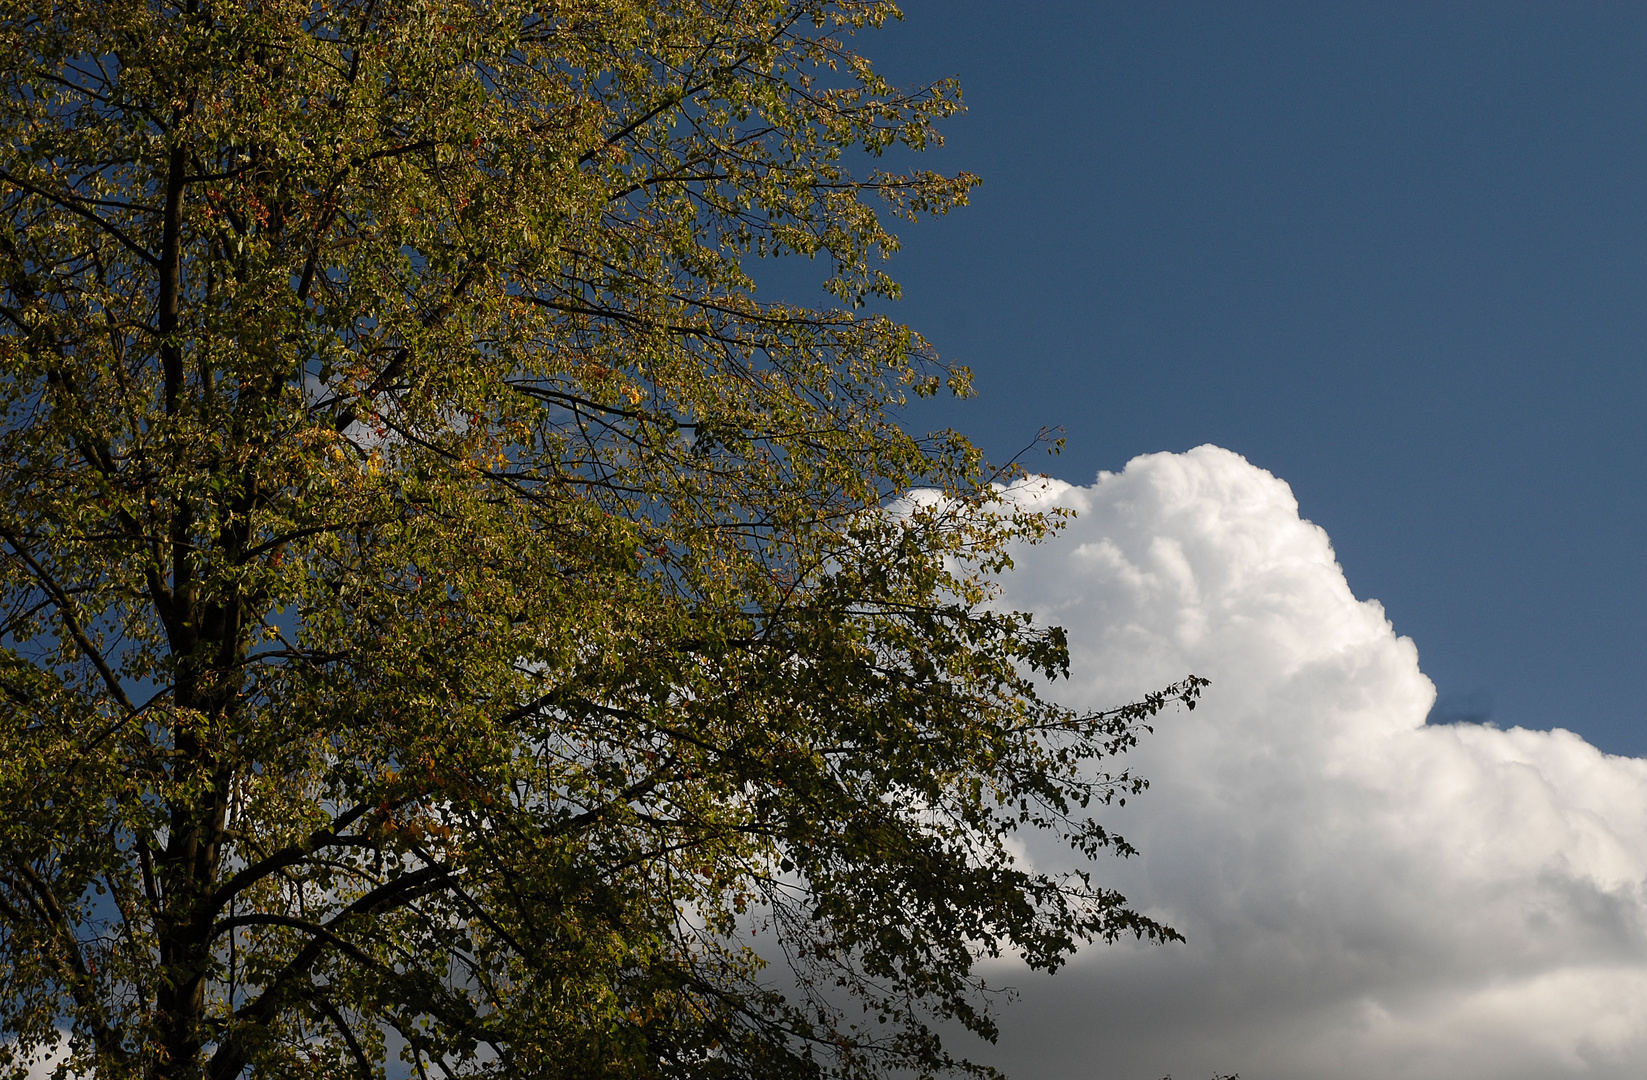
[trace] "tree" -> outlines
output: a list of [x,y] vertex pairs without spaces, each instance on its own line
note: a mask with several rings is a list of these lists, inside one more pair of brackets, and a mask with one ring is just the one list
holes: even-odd
[[[960,205],[974,179],[875,168],[886,148],[923,148],[959,102],[950,82],[898,93],[848,49],[850,35],[896,14],[875,0],[301,0],[11,0],[2,19],[0,430],[0,1018],[15,1066],[69,1034],[62,1070],[105,1077],[384,1076],[678,1077],[927,1074],[956,1064],[931,1032],[934,1016],[993,1033],[975,994],[974,959],[1009,948],[1050,969],[1086,938],[1175,936],[1081,874],[1048,877],[1018,867],[1004,843],[1014,829],[1052,830],[1086,855],[1131,849],[1078,809],[1141,788],[1127,771],[1094,771],[1171,698],[1194,703],[1196,679],[1110,713],[1077,716],[1040,698],[1036,682],[1066,668],[1060,633],[990,607],[989,577],[1050,523],[998,503],[993,475],[959,436],[911,437],[895,421],[907,395],[968,391],[920,337],[864,307],[897,291],[877,264],[897,244],[887,225]],[[772,255],[822,259],[838,311],[757,301],[751,269]],[[788,961],[786,993],[762,975],[763,955]]]

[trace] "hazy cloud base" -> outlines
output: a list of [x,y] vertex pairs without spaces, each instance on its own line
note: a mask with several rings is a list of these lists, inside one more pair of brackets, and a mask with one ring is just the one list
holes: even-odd
[[[1570,732],[1424,724],[1435,695],[1411,639],[1397,637],[1378,601],[1354,598],[1322,529],[1302,519],[1288,485],[1229,451],[1206,445],[1186,453],[1143,456],[1086,488],[1045,480],[1019,489],[1024,499],[1074,508],[1078,516],[1057,539],[1021,553],[1004,601],[1068,628],[1075,676],[1055,693],[1077,707],[1109,706],[1192,672],[1213,680],[1199,709],[1167,715],[1133,757],[1152,791],[1108,816],[1144,854],[1103,868],[1106,879],[1189,936],[1187,945],[1090,949],[1050,980],[1003,966],[991,978],[1019,986],[1023,998],[1004,1009],[1002,1042],[984,1057],[1024,1080],[1155,1080],[1170,1071],[1181,1080],[1236,1070],[1249,1079],[1642,1077],[1647,1064],[1647,760],[1606,756]],[[1058,861],[1058,852],[1032,852],[1042,866]]]

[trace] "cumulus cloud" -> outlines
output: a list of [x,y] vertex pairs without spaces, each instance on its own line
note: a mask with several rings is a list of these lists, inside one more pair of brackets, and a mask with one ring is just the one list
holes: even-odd
[[[1023,996],[1003,1009],[1003,1039],[985,1058],[1026,1079],[1202,1080],[1217,1070],[1256,1079],[1641,1077],[1647,1067],[1647,761],[1605,755],[1571,732],[1425,724],[1436,695],[1411,640],[1398,636],[1378,601],[1355,599],[1323,530],[1304,519],[1287,484],[1228,451],[1207,445],[1187,453],[1143,456],[1086,488],[1042,480],[1019,488],[1022,499],[1074,509],[1078,516],[1056,540],[1020,553],[1004,601],[1069,629],[1074,677],[1054,690],[1069,705],[1104,708],[1193,672],[1213,680],[1200,709],[1166,715],[1131,759],[1153,789],[1107,817],[1144,853],[1101,867],[1105,880],[1188,935],[1187,945],[1094,947],[1051,979],[1003,966],[990,979],[1016,985]],[[1041,866],[1060,856],[1034,850]]]

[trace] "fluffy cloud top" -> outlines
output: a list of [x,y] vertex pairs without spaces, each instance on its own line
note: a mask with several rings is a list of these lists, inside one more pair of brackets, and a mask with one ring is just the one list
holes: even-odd
[[[1570,732],[1424,724],[1435,695],[1411,639],[1397,637],[1380,604],[1353,597],[1323,529],[1301,519],[1289,486],[1231,452],[1207,445],[1186,453],[1143,456],[1086,488],[1039,480],[1018,490],[1024,500],[1074,509],[1078,516],[1054,541],[1020,552],[1004,601],[1069,629],[1075,678],[1053,691],[1069,704],[1099,709],[1194,672],[1213,680],[1198,710],[1165,715],[1131,760],[1153,789],[1107,817],[1144,852],[1139,858],[1102,867],[1102,878],[1188,935],[1187,945],[1092,948],[1052,979],[1007,968],[992,974],[1024,995],[1003,1010],[1003,1038],[989,1058],[1023,1079],[1199,1080],[1217,1070],[1256,1079],[1641,1077],[1647,1063],[1647,761],[1606,756]],[[1031,852],[1045,866],[1061,853]]]

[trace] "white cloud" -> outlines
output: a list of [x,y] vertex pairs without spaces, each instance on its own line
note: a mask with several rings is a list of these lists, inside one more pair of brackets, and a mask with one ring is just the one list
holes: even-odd
[[[1184,946],[1092,948],[1052,979],[1008,969],[990,974],[1020,987],[1024,997],[1003,1010],[1003,1040],[986,1058],[1024,1080],[1155,1080],[1169,1071],[1182,1080],[1239,1070],[1246,1079],[1641,1077],[1647,1070],[1647,761],[1606,756],[1570,732],[1424,725],[1434,694],[1411,639],[1397,637],[1379,603],[1353,597],[1323,529],[1303,520],[1288,485],[1230,452],[1208,445],[1186,453],[1143,456],[1085,489],[1050,480],[1021,494],[1079,513],[1058,539],[1021,553],[1005,599],[1069,629],[1075,678],[1055,693],[1076,707],[1110,706],[1192,672],[1213,680],[1198,710],[1165,715],[1131,760],[1154,787],[1109,817],[1144,854],[1101,867],[1105,879],[1189,936]],[[1042,866],[1056,853],[1033,851]]]

